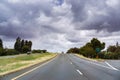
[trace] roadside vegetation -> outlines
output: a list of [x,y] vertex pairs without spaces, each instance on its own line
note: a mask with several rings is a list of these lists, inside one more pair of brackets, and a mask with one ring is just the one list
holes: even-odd
[[41,62],[45,61],[52,58],[53,57],[57,55],[55,54],[53,54],[46,51],[48,50],[39,50],[41,49],[37,50],[32,50],[32,41],[25,40],[20,38],[21,37],[18,37],[15,42],[14,45],[14,49],[10,49],[6,48],[3,47],[3,42],[1,38],[0,41],[0,75],[3,75],[7,73],[12,72],[23,69],[24,68],[28,67],[32,65],[37,64]]
[[28,40],[20,39],[22,38],[18,37],[15,42],[14,45],[14,49],[10,49],[6,48],[3,47],[3,42],[1,38],[0,41],[0,56],[14,55],[23,54],[37,53],[45,53],[48,51],[46,50],[32,50],[32,41]]
[[106,51],[102,51],[105,47],[105,43],[100,41],[96,38],[93,38],[90,42],[86,43],[83,47],[78,48],[74,47],[76,48],[70,48],[67,52],[67,53],[71,53],[76,54],[76,53],[84,56],[89,58],[93,58],[96,59],[94,58],[99,59],[97,58],[106,59],[120,59],[120,47],[118,43],[116,43],[116,46],[109,46],[107,50]]
[[4,58],[0,57],[0,75],[2,75],[12,71],[18,70],[32,65],[42,62],[51,58],[55,56],[57,54],[48,53],[40,54],[36,53],[36,54],[27,55],[25,54],[19,55],[15,57],[10,58],[8,57],[9,58]]
[[14,45],[14,49],[10,49],[6,48],[3,47],[3,42],[1,38],[0,41],[0,56],[13,55],[17,55],[21,53],[23,54],[31,51],[32,45],[32,41],[24,40],[25,39],[21,40],[21,39],[19,36],[16,40],[16,41]]
[[115,47],[115,45],[111,46],[108,47],[107,51],[104,51],[99,54],[100,59],[101,58],[108,59],[120,59],[120,46],[118,44],[117,46],[117,42]]

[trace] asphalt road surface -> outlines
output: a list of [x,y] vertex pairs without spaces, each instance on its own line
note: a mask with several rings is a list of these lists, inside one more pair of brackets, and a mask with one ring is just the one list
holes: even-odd
[[70,54],[61,54],[59,55],[55,58],[48,62],[38,66],[25,72],[18,75],[17,74],[19,73],[13,74],[12,73],[12,77],[10,77],[11,75],[6,76],[1,80],[120,80],[120,61],[117,61],[118,63],[114,65],[117,65],[117,68],[110,64],[111,63],[115,63],[111,61],[100,62],[92,61],[91,61],[83,59],[80,58],[74,55]]

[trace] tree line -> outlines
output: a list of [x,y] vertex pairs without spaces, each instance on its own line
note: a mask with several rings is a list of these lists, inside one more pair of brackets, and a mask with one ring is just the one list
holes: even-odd
[[86,57],[92,58],[96,58],[111,59],[120,59],[120,46],[119,46],[117,42],[116,45],[117,46],[109,46],[106,51],[101,51],[105,48],[105,44],[106,43],[102,42],[96,38],[94,38],[89,42],[87,43],[83,46],[79,48],[74,47],[76,48],[71,48],[66,52],[69,53],[74,53],[72,54],[76,53],[80,54]]
[[67,52],[68,53],[78,53],[86,57],[94,58],[98,56],[97,54],[100,52],[101,52],[101,49],[102,51],[105,47],[105,43],[103,41],[103,43],[98,40],[97,38],[93,38],[90,42],[87,43],[83,46],[79,48],[75,48],[77,47],[69,49]]
[[18,51],[22,53],[26,53],[31,51],[32,43],[32,41],[25,40],[23,39],[22,41],[20,37],[19,36],[16,40],[15,45],[14,43],[14,48],[17,52]]
[[10,55],[14,55],[17,54],[30,52],[32,47],[32,41],[24,40],[25,39],[22,40],[19,36],[16,40],[16,41],[14,45],[14,49],[10,49],[6,48],[3,47],[3,42],[1,38],[0,41],[0,56]]
[[14,49],[10,49],[6,48],[3,47],[3,42],[1,38],[0,41],[0,56],[12,55],[23,54],[28,53],[26,54],[35,53],[47,53],[47,50],[42,50],[38,49],[36,50],[32,50],[32,43],[33,45],[32,41],[28,40],[21,39],[20,37],[17,37],[15,42],[14,45]]
[[120,45],[119,47],[118,43],[117,41],[116,45],[110,45],[107,49],[106,51],[101,52],[100,56],[101,58],[110,59],[120,59]]

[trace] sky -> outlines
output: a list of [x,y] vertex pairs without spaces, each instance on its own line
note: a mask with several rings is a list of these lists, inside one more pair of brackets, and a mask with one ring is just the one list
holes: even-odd
[[0,37],[3,41],[4,45],[4,47],[13,48],[14,46],[15,41],[18,36],[22,38],[22,39],[31,40],[33,43],[33,49],[46,49],[51,52],[65,51],[72,47],[80,47],[84,45],[88,42],[93,38],[97,38],[103,42],[105,42],[107,47],[110,45],[115,45],[117,41],[118,43],[120,40],[120,0],[0,0]]

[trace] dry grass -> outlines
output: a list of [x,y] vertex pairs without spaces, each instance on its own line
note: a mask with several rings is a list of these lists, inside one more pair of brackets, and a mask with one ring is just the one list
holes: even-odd
[[36,54],[26,55],[18,56],[14,58],[1,58],[0,61],[0,75],[1,75],[17,70],[22,69],[29,66],[42,62],[51,58],[55,56],[56,54],[45,53],[43,54]]
[[92,61],[98,61],[103,62],[104,60],[105,59],[93,58],[89,58],[82,56],[84,55],[74,54],[77,56],[84,59]]

